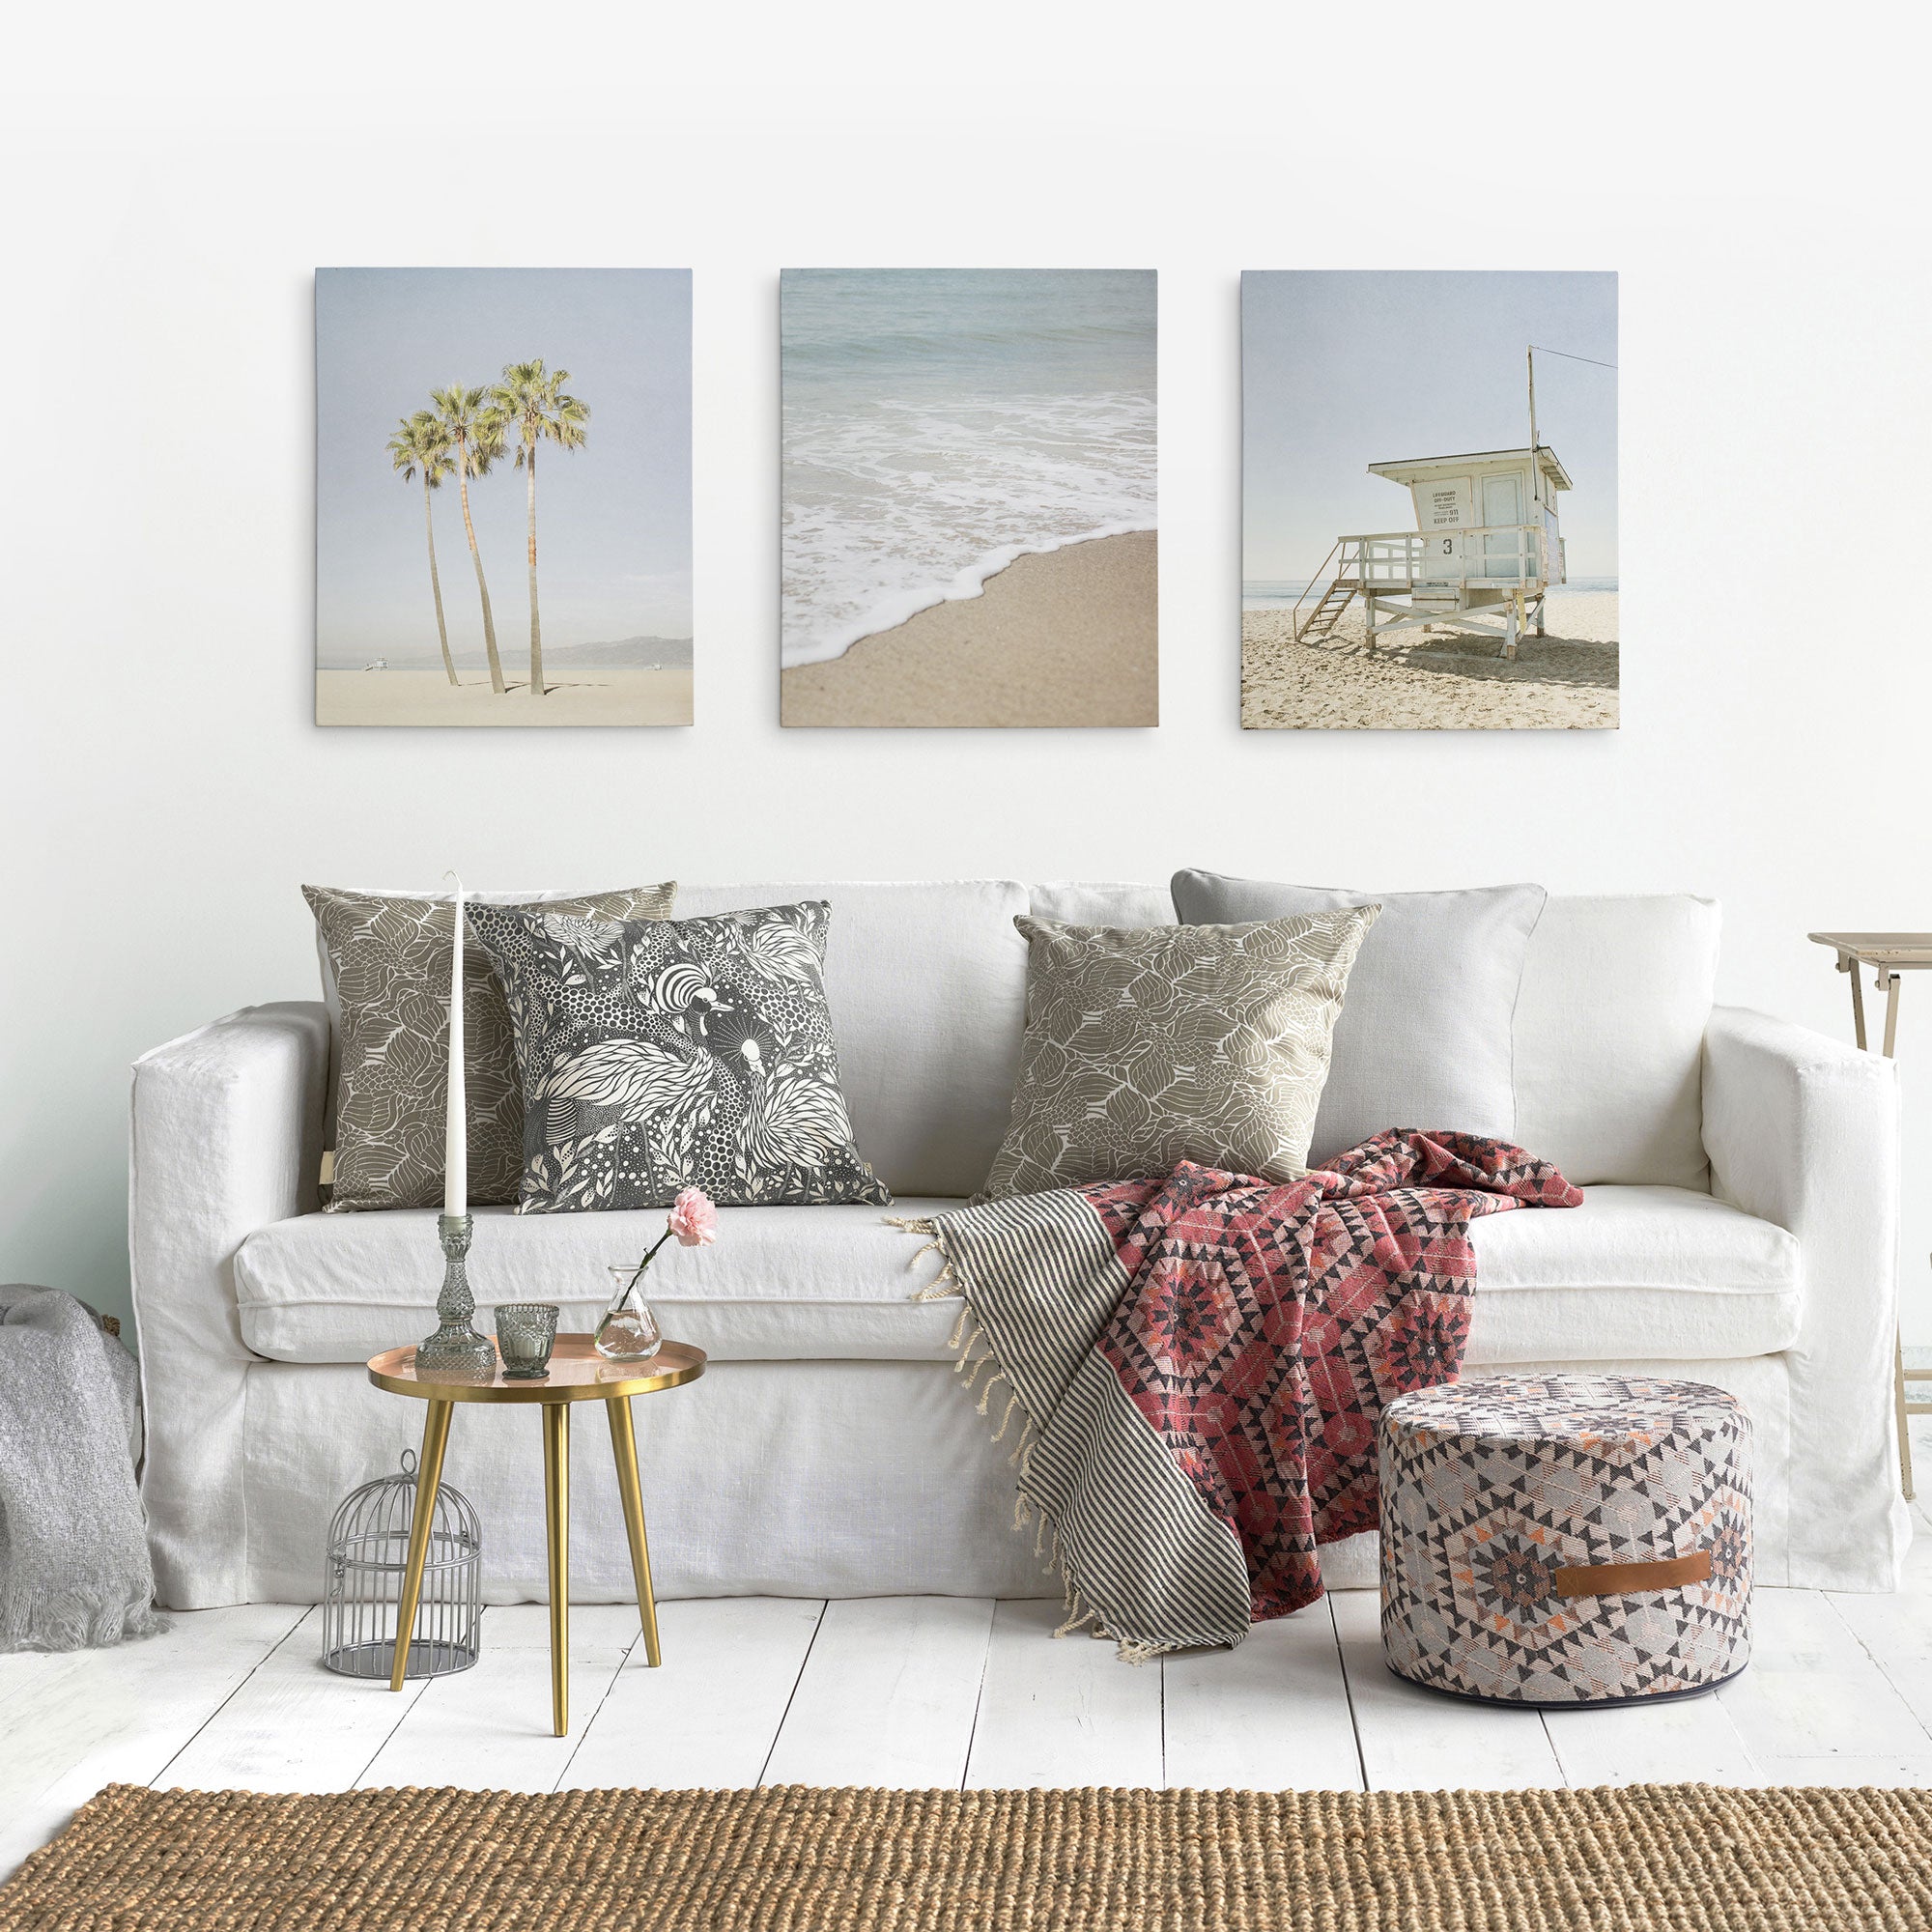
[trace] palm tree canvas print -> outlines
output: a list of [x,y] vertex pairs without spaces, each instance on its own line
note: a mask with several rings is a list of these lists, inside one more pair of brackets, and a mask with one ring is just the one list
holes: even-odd
[[692,723],[690,271],[662,270],[321,269],[316,279],[318,428],[316,723],[327,725],[649,725]]

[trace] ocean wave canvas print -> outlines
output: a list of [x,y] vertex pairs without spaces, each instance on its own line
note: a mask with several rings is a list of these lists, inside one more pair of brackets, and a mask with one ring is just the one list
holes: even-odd
[[333,269],[316,271],[317,532],[316,722],[323,726],[686,725],[692,722],[691,408],[691,273],[685,270]]
[[1157,724],[1155,276],[1152,270],[787,270],[781,277],[782,470],[781,722],[790,726],[1150,726]]
[[1242,724],[1249,728],[1615,728],[1620,721],[1620,645],[1617,503],[1618,277],[1602,271],[1262,270],[1242,276],[1243,478]]

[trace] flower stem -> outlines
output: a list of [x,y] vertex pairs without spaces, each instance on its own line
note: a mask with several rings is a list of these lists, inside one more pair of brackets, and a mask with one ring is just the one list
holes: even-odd
[[671,1231],[668,1223],[664,1232],[646,1252],[626,1286],[627,1290],[634,1289],[644,1273],[657,1253],[670,1236]]

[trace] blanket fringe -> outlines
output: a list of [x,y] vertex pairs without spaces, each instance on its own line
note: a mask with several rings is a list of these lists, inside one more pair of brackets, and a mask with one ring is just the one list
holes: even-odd
[[907,1264],[908,1269],[915,1268],[927,1253],[939,1252],[942,1264],[940,1271],[934,1278],[914,1292],[910,1298],[917,1302],[961,1297],[961,1290],[945,1250],[936,1221],[933,1217],[883,1216],[886,1225],[910,1234],[928,1236],[928,1240],[910,1257]]

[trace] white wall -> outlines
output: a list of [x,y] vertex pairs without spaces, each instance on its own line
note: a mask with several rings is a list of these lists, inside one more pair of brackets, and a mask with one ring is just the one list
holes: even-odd
[[[1693,889],[1727,904],[1723,994],[1844,1033],[1846,989],[1807,928],[1932,926],[1921,751],[1932,707],[1922,597],[1928,274],[1916,15],[1841,7],[1830,31],[1787,36],[1765,12],[1511,9],[1375,11],[1090,8],[708,9],[686,26],[609,30],[594,13],[309,12],[280,43],[273,11],[97,10],[15,39],[1,135],[0,364],[8,373],[0,476],[0,779],[7,795],[0,1269],[123,1306],[126,1065],[141,1048],[247,1001],[311,993],[314,968],[299,881],[430,882],[452,863],[476,884],[838,875],[1151,876],[1183,864],[1385,888],[1534,877],[1558,890]],[[776,274],[781,264],[1152,265],[1161,271],[1163,725],[1151,733],[784,733],[776,725]],[[355,733],[311,724],[311,281],[315,264],[689,264],[696,272],[698,724],[686,731]],[[1237,271],[1249,266],[1614,267],[1622,271],[1624,725],[1620,734],[1245,734],[1237,730]],[[1932,982],[1907,989],[1913,1173],[1932,1150]],[[1906,1240],[1910,1329],[1932,1341],[1929,1193],[1915,1180]],[[1520,180],[1480,154],[1526,126],[1549,154],[1541,188],[1475,198],[1463,179]]]

